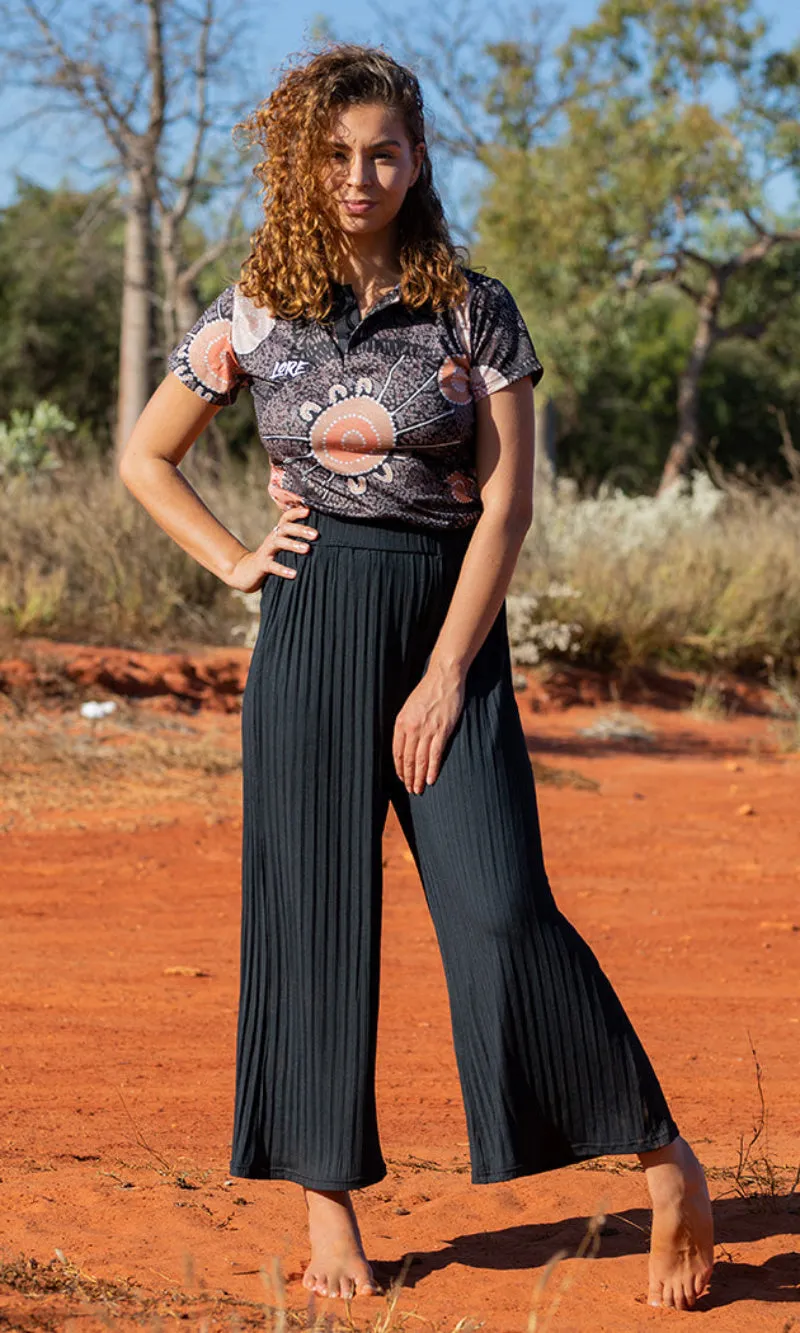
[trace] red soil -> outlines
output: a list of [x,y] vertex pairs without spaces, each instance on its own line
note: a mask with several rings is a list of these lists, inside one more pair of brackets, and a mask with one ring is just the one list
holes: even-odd
[[[141,1302],[111,1304],[114,1327],[164,1327],[167,1316],[198,1329],[249,1327],[264,1314],[252,1302],[277,1303],[259,1270],[277,1256],[290,1309],[307,1312],[310,1300],[299,1280],[307,1258],[302,1191],[292,1183],[233,1180],[228,1176],[239,947],[240,774],[56,786],[57,803],[19,804],[0,816],[5,940],[0,1073],[7,1087],[1,1180],[7,1209],[0,1265],[30,1257],[60,1273],[62,1290],[48,1293],[41,1266],[37,1292],[0,1284],[0,1328],[94,1329],[110,1326],[88,1299],[92,1278],[135,1283]],[[680,1126],[709,1171],[719,1244],[712,1292],[699,1303],[708,1330],[785,1330],[800,1292],[799,1197],[788,1197],[798,1159],[798,1047],[800,1036],[800,761],[776,749],[773,723],[755,709],[724,720],[703,719],[681,708],[681,688],[665,691],[661,703],[625,706],[656,729],[654,744],[594,741],[577,733],[609,711],[606,704],[567,706],[572,698],[604,698],[605,686],[578,672],[545,686],[530,674],[530,687],[517,696],[533,758],[596,780],[600,791],[538,783],[545,852],[557,900],[600,957],[645,1042]],[[412,1255],[393,1318],[401,1326],[412,1311],[443,1331],[467,1316],[490,1333],[527,1329],[536,1286],[557,1251],[574,1257],[593,1213],[607,1216],[595,1259],[565,1258],[548,1277],[536,1327],[566,1333],[644,1329],[693,1316],[646,1306],[647,1195],[635,1158],[613,1158],[497,1185],[472,1186],[441,958],[413,863],[391,810],[385,836],[385,906],[377,1100],[388,1178],[354,1196],[367,1254],[387,1285]],[[189,710],[193,729],[235,752],[239,743],[239,695],[248,656],[229,651],[141,664],[146,655],[39,645],[36,668],[0,662],[0,680],[22,716],[34,706],[73,726],[79,697],[107,697],[127,671],[130,714],[163,725],[153,708]],[[737,1188],[732,1176],[761,1112],[751,1040],[758,1056],[768,1117]],[[359,1297],[350,1308],[359,1328],[386,1311],[386,1297]],[[312,1298],[313,1312],[345,1313],[344,1302]],[[78,1268],[84,1274],[83,1301],[65,1291]]]

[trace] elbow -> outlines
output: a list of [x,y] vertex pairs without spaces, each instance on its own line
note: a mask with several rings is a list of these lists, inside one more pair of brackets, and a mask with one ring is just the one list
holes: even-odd
[[117,475],[124,485],[131,493],[135,493],[135,486],[134,469],[130,460],[123,451],[116,464],[115,468]]
[[483,513],[491,516],[494,522],[506,532],[521,540],[531,527],[533,520],[533,508],[532,497],[511,499],[501,504],[484,504]]

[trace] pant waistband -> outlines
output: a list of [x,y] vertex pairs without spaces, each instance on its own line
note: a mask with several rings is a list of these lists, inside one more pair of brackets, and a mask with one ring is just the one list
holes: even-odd
[[317,529],[319,536],[313,540],[313,545],[340,546],[402,552],[441,555],[456,554],[461,556],[470,542],[473,526],[439,530],[425,528],[393,519],[356,519],[328,513],[310,507],[308,515],[299,519],[300,523]]

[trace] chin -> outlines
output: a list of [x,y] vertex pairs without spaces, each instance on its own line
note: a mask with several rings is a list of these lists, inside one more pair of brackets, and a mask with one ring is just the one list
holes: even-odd
[[363,234],[377,232],[384,229],[387,224],[387,219],[377,219],[373,217],[358,217],[345,214],[340,220],[340,225],[343,231],[355,234]]

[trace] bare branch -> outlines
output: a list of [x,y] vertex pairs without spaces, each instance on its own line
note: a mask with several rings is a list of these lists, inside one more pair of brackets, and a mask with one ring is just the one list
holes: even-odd
[[166,104],[165,69],[163,42],[163,25],[162,0],[148,0],[148,66],[150,77],[150,95],[147,137],[151,155],[155,152],[162,137]]
[[33,20],[41,35],[48,53],[56,59],[57,68],[46,82],[55,87],[60,87],[72,94],[99,123],[121,156],[127,158],[131,149],[132,132],[129,124],[115,104],[106,85],[103,70],[69,54],[50,23],[34,0],[25,0],[25,10]]
[[720,266],[706,256],[685,245],[681,245],[677,253],[682,256],[707,268],[710,272],[715,272]]
[[183,221],[196,194],[199,169],[209,123],[208,114],[208,62],[210,37],[214,18],[214,0],[206,0],[205,11],[201,22],[195,62],[195,89],[196,121],[194,138],[180,190],[171,210],[176,225]]
[[231,206],[223,233],[217,240],[207,247],[205,251],[184,270],[181,275],[182,280],[192,283],[196,281],[203,269],[227,252],[232,244],[235,223],[241,216],[241,209],[251,190],[250,181],[246,180]]

